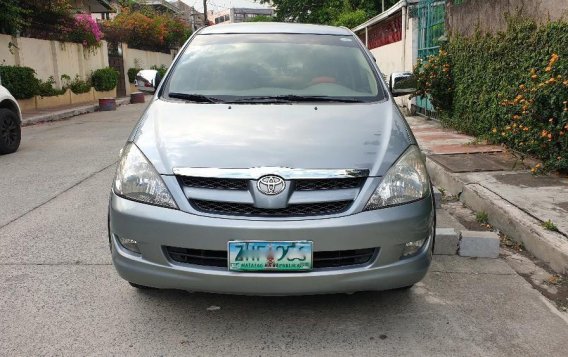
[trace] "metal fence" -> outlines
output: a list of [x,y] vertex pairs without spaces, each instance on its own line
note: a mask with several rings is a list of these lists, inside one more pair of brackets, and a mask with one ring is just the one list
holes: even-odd
[[[421,0],[413,10],[413,16],[417,17],[418,27],[418,58],[427,60],[429,56],[438,54],[440,47],[440,39],[445,35],[445,0]],[[428,97],[418,97],[416,100],[417,109],[419,113],[429,116],[436,116],[435,111]]]

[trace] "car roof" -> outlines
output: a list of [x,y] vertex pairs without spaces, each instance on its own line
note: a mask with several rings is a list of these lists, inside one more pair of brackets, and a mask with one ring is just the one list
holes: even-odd
[[290,23],[264,22],[258,23],[245,23],[223,24],[209,26],[201,29],[199,33],[204,35],[217,34],[228,34],[251,33],[278,33],[301,34],[334,35],[352,35],[352,33],[349,29],[345,28],[321,25]]

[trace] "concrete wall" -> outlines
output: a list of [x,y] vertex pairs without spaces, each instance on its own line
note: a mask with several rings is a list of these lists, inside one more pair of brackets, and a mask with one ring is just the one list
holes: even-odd
[[[36,71],[36,75],[39,79],[46,80],[52,75],[59,87],[61,83],[60,77],[65,74],[73,78],[78,75],[83,79],[87,78],[90,74],[94,70],[108,66],[108,50],[106,42],[102,41],[101,46],[93,50],[85,50],[81,44],[55,41],[50,41],[31,38],[18,37],[18,38],[5,35],[0,35],[0,64],[25,66],[33,68]],[[14,44],[10,52],[10,43]]]
[[164,65],[168,68],[172,62],[174,57],[172,53],[168,54],[159,52],[152,52],[133,49],[128,48],[127,46],[123,44],[123,56],[126,69],[131,68],[136,68],[148,69],[154,65],[158,66]]
[[483,32],[496,32],[505,30],[506,26],[505,13],[514,14],[520,13],[541,23],[562,18],[568,18],[568,0],[494,0],[490,1],[468,0],[464,0],[460,5],[453,5],[453,1],[448,1],[447,6],[446,27],[449,33],[467,36],[474,34],[478,28]]
[[[417,59],[418,27],[415,19],[410,18],[406,12],[402,19],[403,23],[403,36],[401,41],[395,42],[387,45],[372,49],[371,52],[376,59],[379,67],[388,80],[390,73],[404,71],[412,71]],[[412,102],[407,95],[395,99],[399,105],[406,107],[410,109]]]

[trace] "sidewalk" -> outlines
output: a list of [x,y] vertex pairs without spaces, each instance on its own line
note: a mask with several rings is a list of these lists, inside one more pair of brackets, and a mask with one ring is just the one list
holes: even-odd
[[[427,165],[434,185],[444,190],[445,194],[458,195],[463,203],[474,211],[487,213],[490,224],[513,239],[523,243],[527,250],[558,272],[568,272],[568,179],[550,176],[533,176],[523,164],[500,146],[477,144],[475,138],[442,128],[438,122],[419,117],[406,117],[422,149],[427,157]],[[557,233],[543,228],[542,223],[551,220],[558,229]]]
[[[48,109],[22,112],[22,126],[32,125],[37,123],[61,120],[73,117],[79,115],[93,112],[98,110],[98,104],[92,103],[94,104],[86,104],[75,106],[70,106]],[[123,98],[117,98],[116,101],[117,107],[131,102],[129,97],[125,97]]]

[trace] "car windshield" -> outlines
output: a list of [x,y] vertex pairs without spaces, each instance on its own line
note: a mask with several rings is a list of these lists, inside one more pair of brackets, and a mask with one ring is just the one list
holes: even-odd
[[319,101],[364,102],[383,100],[384,95],[369,61],[356,39],[352,36],[297,34],[216,34],[196,36],[181,56],[169,76],[165,91],[165,97],[184,100],[214,103],[222,102]]

